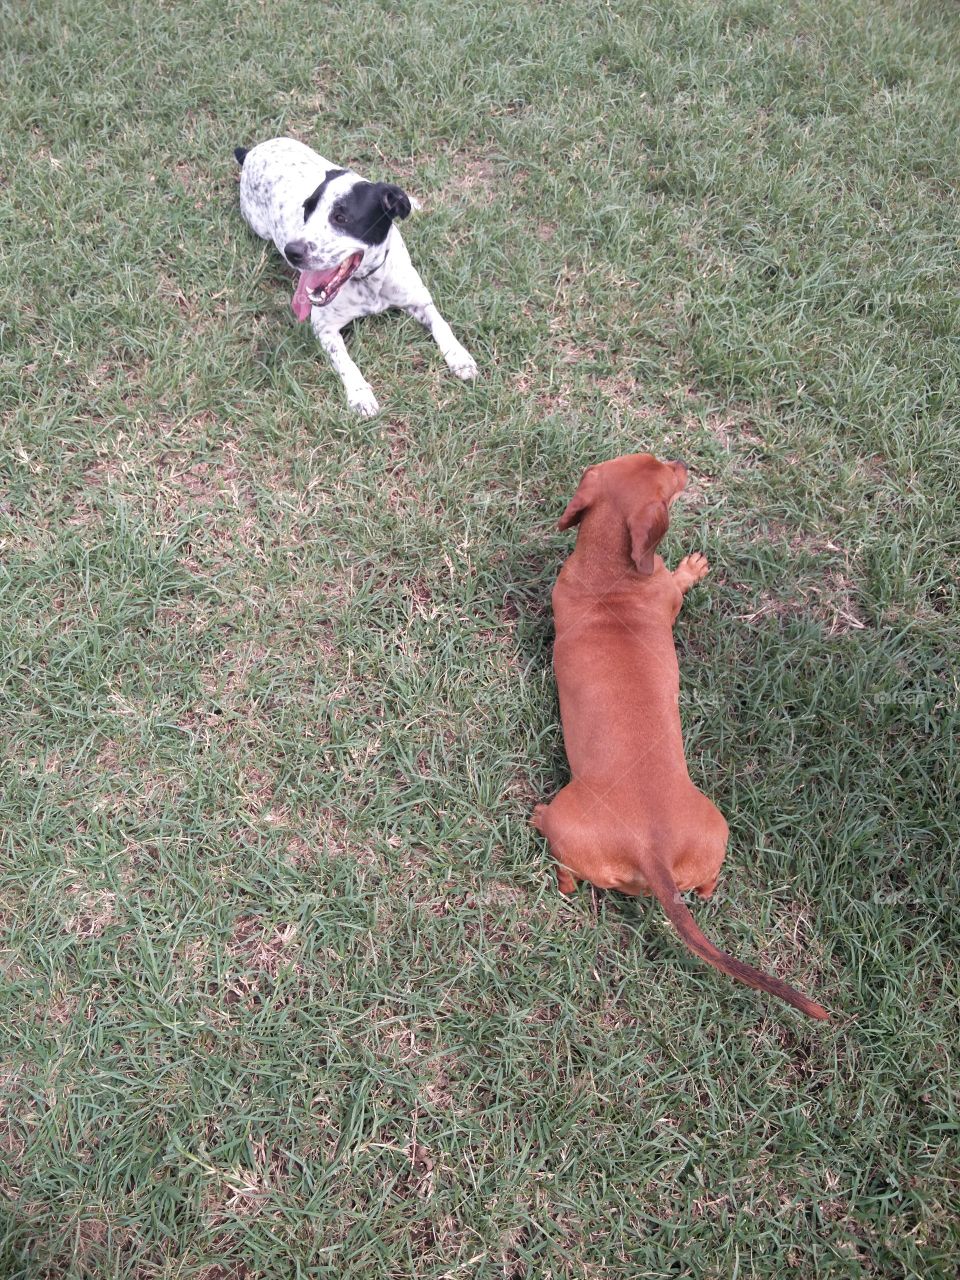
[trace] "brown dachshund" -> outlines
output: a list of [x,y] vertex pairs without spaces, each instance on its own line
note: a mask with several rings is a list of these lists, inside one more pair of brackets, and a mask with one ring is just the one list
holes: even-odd
[[554,665],[571,780],[549,805],[537,806],[532,823],[549,840],[561,893],[572,893],[579,880],[632,895],[654,893],[686,945],[703,960],[745,984],[777,996],[814,1018],[828,1020],[825,1009],[783,982],[721,952],[700,931],[680,895],[692,889],[704,900],[713,893],[726,852],[728,826],[720,811],[692,784],[686,767],[678,706],[679,674],[672,629],[685,593],[708,573],[708,563],[700,552],[687,556],[671,574],[654,551],[668,529],[668,509],[687,483],[687,467],[681,462],[662,463],[649,454],[635,454],[588,468],[559,523],[561,531],[580,523],[575,550],[564,564],[552,594],[555,624]]

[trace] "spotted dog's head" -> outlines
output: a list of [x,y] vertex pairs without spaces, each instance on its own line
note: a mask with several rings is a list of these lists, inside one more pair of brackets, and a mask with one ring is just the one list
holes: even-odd
[[382,248],[394,220],[406,218],[411,210],[411,200],[400,187],[385,183],[371,183],[346,170],[332,169],[327,172],[323,181],[303,202],[304,234],[286,243],[282,251],[288,262],[301,273],[292,306],[299,320],[307,319],[312,306],[322,307],[329,304],[365,258],[382,257]]

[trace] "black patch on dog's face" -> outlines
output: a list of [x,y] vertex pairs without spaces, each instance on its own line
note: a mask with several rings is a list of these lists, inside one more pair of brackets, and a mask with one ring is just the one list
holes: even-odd
[[348,192],[334,201],[330,211],[329,220],[333,228],[371,246],[383,243],[395,218],[406,218],[411,210],[411,202],[405,192],[397,186],[391,184],[360,181]]
[[344,175],[348,171],[340,169],[332,169],[327,172],[323,181],[318,187],[303,203],[304,215],[305,224],[315,211],[327,185],[336,178]]

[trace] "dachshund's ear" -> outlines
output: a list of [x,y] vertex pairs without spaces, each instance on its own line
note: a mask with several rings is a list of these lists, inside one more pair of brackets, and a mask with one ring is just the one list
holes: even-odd
[[668,507],[662,502],[651,502],[629,517],[627,522],[631,541],[631,557],[638,572],[644,575],[653,573],[655,549],[667,532],[669,525]]
[[590,467],[584,473],[574,495],[567,506],[558,523],[557,530],[565,530],[578,523],[587,509],[595,502],[599,489],[599,479],[596,467]]

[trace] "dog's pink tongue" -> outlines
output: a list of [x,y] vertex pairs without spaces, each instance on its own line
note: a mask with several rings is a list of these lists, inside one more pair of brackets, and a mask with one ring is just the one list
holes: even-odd
[[291,303],[292,310],[299,322],[308,319],[313,305],[308,295],[308,291],[315,290],[325,283],[328,273],[317,271],[306,271],[301,273]]

